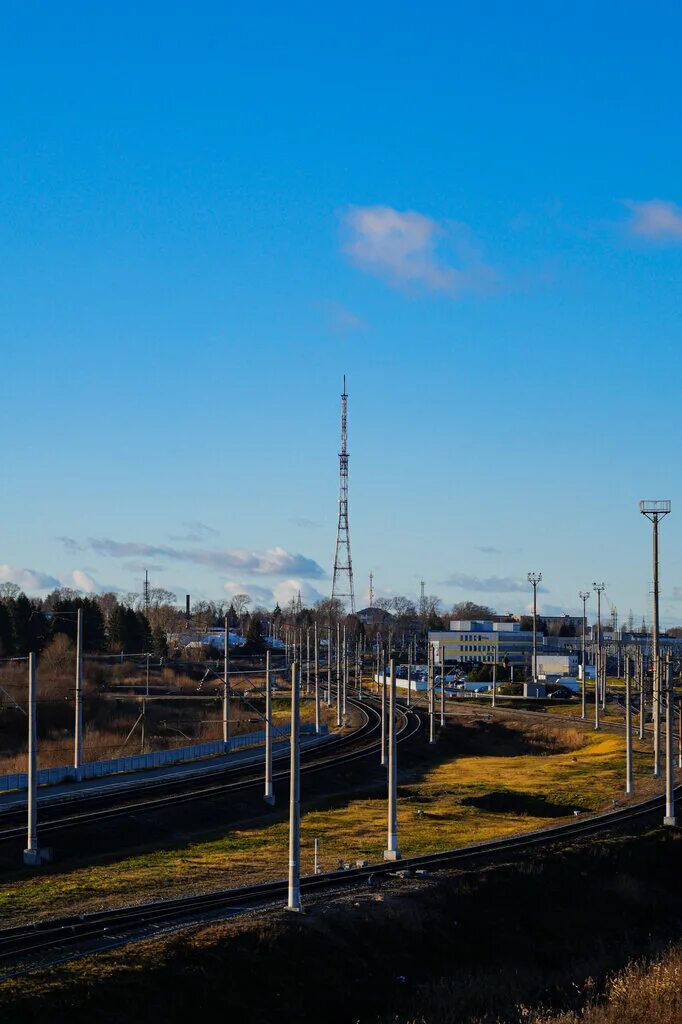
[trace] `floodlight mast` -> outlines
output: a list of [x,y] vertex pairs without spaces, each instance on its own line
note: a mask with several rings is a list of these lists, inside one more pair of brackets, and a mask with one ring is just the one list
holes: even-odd
[[671,512],[671,500],[642,500],[639,504],[639,512],[652,523],[653,531],[653,610],[652,633],[653,677],[654,756],[654,778],[660,777],[661,769],[660,717],[661,699],[661,684],[659,638],[659,546],[658,529],[660,520]]
[[537,683],[537,586],[542,580],[542,572],[528,572],[527,578],[533,589],[533,645],[532,649],[533,667],[533,682]]

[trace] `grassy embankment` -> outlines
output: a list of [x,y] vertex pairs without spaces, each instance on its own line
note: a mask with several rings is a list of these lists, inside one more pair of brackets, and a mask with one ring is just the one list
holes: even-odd
[[[585,735],[579,730],[546,722],[493,722],[481,717],[447,727],[435,749],[427,748],[400,776],[398,812],[400,843],[404,855],[424,853],[536,828],[558,820],[572,818],[574,809],[587,813],[622,798],[623,761],[622,738],[612,735]],[[286,876],[287,810],[283,807],[256,827],[247,823],[199,837],[176,835],[173,848],[149,850],[135,856],[99,858],[96,862],[60,870],[58,863],[34,875],[22,870],[0,894],[0,919],[9,922],[234,885],[258,879]],[[385,846],[386,808],[382,782],[368,789],[304,803],[302,821],[303,872],[312,871],[313,838],[321,839],[322,867],[335,869],[338,858],[380,860]],[[648,754],[638,748],[635,757],[636,774],[643,780],[649,774]]]
[[[682,893],[678,884],[681,837],[671,830],[656,830],[642,836],[620,836],[527,855],[520,862],[408,881],[385,880],[380,886],[308,903],[306,916],[278,911],[191,929],[0,984],[0,1016],[5,1024],[80,1024],[96,1020],[101,1024],[155,1020],[176,1024],[211,1013],[247,1024],[445,1024],[586,1024],[672,1024],[680,1019],[679,951],[651,970],[626,969],[635,958],[660,956],[670,941],[679,938]],[[611,984],[607,979],[625,968],[622,979]]]

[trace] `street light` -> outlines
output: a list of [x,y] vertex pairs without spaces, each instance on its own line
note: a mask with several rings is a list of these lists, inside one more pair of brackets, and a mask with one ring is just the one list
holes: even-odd
[[542,580],[542,573],[530,572],[526,576],[533,589],[533,682],[537,683],[537,586]]

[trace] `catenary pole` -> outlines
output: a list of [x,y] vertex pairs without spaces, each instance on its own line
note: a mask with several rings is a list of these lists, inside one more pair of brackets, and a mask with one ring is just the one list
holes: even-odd
[[76,662],[75,701],[74,744],[74,776],[76,781],[81,781],[82,773],[82,742],[83,720],[83,608],[77,608],[77,617]]
[[291,682],[291,722],[290,745],[290,803],[288,897],[287,910],[299,912],[302,910],[300,890],[300,760],[299,749],[300,689],[299,666],[296,662],[292,665]]
[[272,805],[275,803],[272,770],[272,687],[271,664],[271,653],[268,649],[266,653],[266,665],[265,669],[266,685],[265,724],[265,774],[264,797],[265,802]]
[[429,744],[435,744],[435,703],[434,680],[434,660],[432,647],[430,643],[429,646],[427,668],[428,690],[429,731]]
[[627,795],[631,795],[633,791],[632,730],[631,703],[631,660],[629,654],[626,654],[624,667],[626,692],[625,701],[625,729],[626,751],[626,780],[625,791]]
[[319,652],[317,622],[314,625],[314,689],[315,711],[315,731],[318,736],[321,728],[320,715],[320,700],[319,677]]
[[386,662],[385,653],[382,656],[382,666],[380,679],[381,683],[381,765],[385,766],[387,762],[386,751]]
[[230,742],[230,705],[229,682],[229,626],[228,615],[225,615],[224,622],[224,652],[223,667],[224,671],[223,678],[222,726],[223,734],[223,741],[225,752],[229,752]]
[[397,744],[395,720],[396,708],[396,687],[395,664],[392,658],[389,663],[390,667],[388,740],[388,811],[387,848],[384,852],[384,860],[396,860],[400,858],[400,852],[398,847],[397,804]]
[[581,719],[586,720],[586,604],[589,597],[589,592],[580,591],[579,597],[583,604],[582,627],[581,658],[582,685],[581,690]]
[[28,727],[28,797],[27,846],[24,852],[24,863],[37,865],[40,858],[37,833],[37,724],[36,720],[37,710],[36,681],[36,658],[34,653],[29,653],[28,658],[28,702],[29,706]]
[[666,802],[666,810],[663,825],[675,827],[677,823],[675,810],[673,742],[675,696],[673,686],[673,676],[670,653],[668,650],[665,661],[666,699],[665,715],[666,721],[666,741],[665,746],[666,768],[665,788]]

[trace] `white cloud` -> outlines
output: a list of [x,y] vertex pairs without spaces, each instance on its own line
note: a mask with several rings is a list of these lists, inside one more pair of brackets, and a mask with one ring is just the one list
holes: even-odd
[[0,568],[0,582],[12,582],[21,587],[23,591],[48,590],[60,586],[60,581],[51,575],[33,569],[16,567],[4,564]]
[[78,569],[74,569],[63,578],[62,585],[91,594],[101,593],[103,589],[87,571]]
[[274,597],[278,604],[283,607],[289,603],[292,599],[296,599],[300,590],[302,603],[307,606],[310,606],[319,600],[324,599],[326,595],[321,594],[317,589],[305,580],[292,578],[283,581],[276,585],[274,589]]
[[682,242],[682,208],[673,202],[659,199],[644,201],[625,200],[625,204],[633,213],[628,225],[629,232],[636,236],[656,241],[675,241]]
[[[443,224],[415,211],[402,212],[388,206],[352,207],[345,212],[344,223],[346,237],[343,249],[352,262],[362,270],[382,278],[394,287],[415,286],[457,297],[464,293],[489,291],[496,283],[498,276],[494,269],[483,262],[469,230],[465,225],[452,222]],[[458,266],[454,266],[437,253],[438,240],[449,242]]]
[[[527,579],[507,577],[495,577],[481,578],[468,574],[456,572],[450,575],[443,583],[465,590],[498,594],[504,593],[527,592],[530,586]],[[538,585],[538,592],[547,591],[543,586]]]
[[275,604],[273,592],[271,589],[250,583],[240,583],[232,581],[227,581],[223,584],[223,588],[228,596],[232,597],[237,594],[247,594],[257,604],[261,604],[271,608]]
[[138,542],[118,542],[108,538],[90,538],[89,547],[99,554],[115,558],[135,558],[166,559],[204,565],[219,571],[235,570],[239,572],[261,575],[283,576],[290,574],[307,578],[324,578],[325,572],[317,562],[299,553],[291,553],[279,546],[262,551],[254,551],[238,548],[230,549],[177,548],[169,546],[152,545]]

